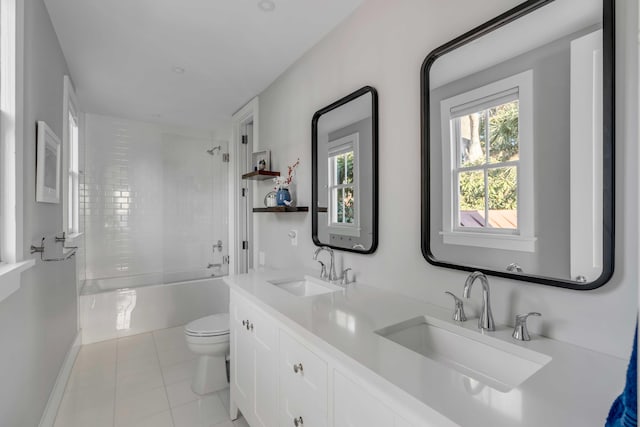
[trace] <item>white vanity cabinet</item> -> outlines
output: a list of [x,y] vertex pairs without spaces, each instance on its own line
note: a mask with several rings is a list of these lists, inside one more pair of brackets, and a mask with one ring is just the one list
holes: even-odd
[[240,410],[252,427],[272,427],[276,425],[277,415],[277,397],[276,393],[277,385],[277,328],[274,321],[255,306],[244,299],[232,294],[230,307],[231,319],[230,329],[231,333],[231,364],[232,368],[231,391],[233,402]]
[[280,346],[278,367],[279,385],[278,395],[279,399],[279,427],[295,427],[296,423],[307,427],[322,427],[327,425],[328,415],[328,367],[326,362],[301,343],[284,331],[280,329]]
[[411,424],[392,411],[387,405],[370,394],[364,387],[357,384],[351,379],[336,369],[334,372],[333,391],[333,427],[413,427]]
[[231,400],[232,418],[236,417],[233,410],[239,408],[251,427],[414,427],[398,416],[402,409],[391,407],[378,396],[374,397],[364,385],[367,381],[356,383],[350,373],[342,373],[336,360],[320,350],[279,322],[262,311],[254,304],[232,289],[230,306],[231,320]]

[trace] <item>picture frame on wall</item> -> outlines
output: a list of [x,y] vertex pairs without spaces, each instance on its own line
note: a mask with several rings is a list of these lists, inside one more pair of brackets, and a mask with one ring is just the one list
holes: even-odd
[[60,203],[60,189],[61,149],[61,143],[58,137],[44,121],[37,121],[37,147],[36,170],[36,201],[44,203]]
[[252,153],[252,165],[254,171],[271,171],[270,156],[270,150],[264,150],[262,151]]

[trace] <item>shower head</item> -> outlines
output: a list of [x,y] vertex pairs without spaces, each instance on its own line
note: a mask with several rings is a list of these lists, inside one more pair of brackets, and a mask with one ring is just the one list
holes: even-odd
[[214,154],[216,150],[220,151],[222,147],[220,146],[216,146],[218,147],[214,147],[208,150],[206,150],[207,153],[211,155],[215,155]]

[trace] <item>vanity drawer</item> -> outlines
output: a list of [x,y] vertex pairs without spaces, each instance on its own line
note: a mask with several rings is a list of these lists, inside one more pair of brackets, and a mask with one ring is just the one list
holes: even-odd
[[[326,422],[327,416],[328,386],[328,368],[326,362],[302,344],[281,330],[280,335],[279,368],[279,389],[281,408],[281,419],[290,415],[295,417],[307,414],[307,418],[315,420],[315,426],[319,422]],[[293,425],[293,417],[290,423],[284,425]],[[295,415],[298,411],[301,415]]]
[[278,421],[278,427],[327,427],[328,422],[328,418],[326,414],[321,413],[319,408],[314,407],[314,402],[303,401],[300,399],[289,400],[291,399],[281,399]]

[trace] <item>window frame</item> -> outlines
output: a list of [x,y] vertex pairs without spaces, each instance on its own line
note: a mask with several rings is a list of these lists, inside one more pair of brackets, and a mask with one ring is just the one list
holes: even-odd
[[[445,99],[440,102],[442,138],[443,181],[442,212],[442,234],[444,244],[449,244],[529,252],[535,252],[536,241],[534,225],[534,184],[533,180],[534,162],[534,148],[533,119],[534,104],[533,85],[533,69],[522,72]],[[505,230],[489,228],[462,228],[456,222],[458,218],[458,181],[456,176],[458,169],[458,142],[451,140],[455,133],[451,119],[460,116],[459,111],[479,105],[490,105],[493,98],[498,102],[508,93],[516,90],[519,103],[519,149],[518,172],[518,230]]]
[[0,0],[0,111],[0,196],[0,301],[4,300],[20,288],[20,273],[35,265],[35,259],[24,260],[23,228],[24,224],[23,181],[24,158],[23,154],[24,140],[24,106],[23,101],[24,89],[24,2],[20,0]]
[[[328,142],[327,160],[329,169],[329,181],[327,186],[328,196],[328,209],[327,222],[328,230],[340,234],[355,237],[360,237],[360,216],[359,165],[357,160],[359,157],[359,131]],[[354,213],[354,220],[352,224],[339,223],[333,222],[335,203],[334,199],[332,195],[333,191],[351,187],[353,191],[354,203],[353,209]],[[348,153],[349,151],[353,151],[354,162],[353,167],[353,182],[349,184],[339,184],[335,182],[336,178],[335,169],[332,164],[332,160],[339,155]],[[351,150],[344,151],[344,147],[350,146]],[[338,153],[332,155],[332,151]]]
[[[62,185],[63,198],[62,202],[63,210],[63,230],[68,238],[72,239],[81,235],[80,229],[79,212],[79,193],[80,177],[79,160],[81,143],[80,138],[80,112],[73,84],[69,76],[65,75],[63,79],[63,164],[64,181]],[[74,118],[77,129],[77,138],[75,146],[75,153],[77,169],[72,169],[73,165],[72,156],[74,153],[72,149],[70,117]],[[70,226],[70,219],[72,223]]]

